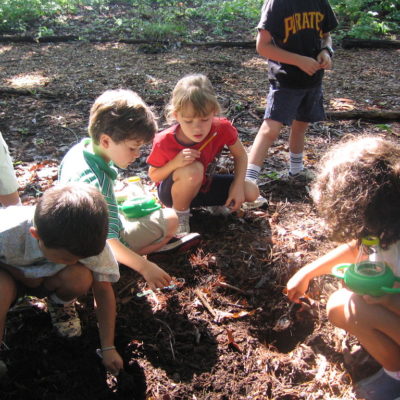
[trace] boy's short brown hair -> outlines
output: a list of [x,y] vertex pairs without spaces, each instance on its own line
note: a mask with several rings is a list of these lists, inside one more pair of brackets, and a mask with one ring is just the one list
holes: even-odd
[[103,196],[97,189],[89,185],[80,183],[75,183],[66,185],[57,185],[45,191],[43,195],[39,200],[36,207],[34,217],[34,222],[39,236],[45,246],[54,249],[63,249],[68,251],[72,254],[81,258],[93,256],[101,253],[105,246],[108,230],[108,208]]
[[311,194],[319,212],[326,222],[331,237],[338,242],[344,242],[365,237],[371,235],[379,237],[382,247],[386,247],[400,239],[400,147],[398,143],[377,137],[367,136],[368,137],[355,138],[339,143],[324,155],[320,162],[316,179],[312,187]]
[[101,134],[107,134],[116,143],[131,139],[136,140],[140,140],[146,143],[152,140],[158,128],[155,116],[148,105],[143,101],[139,95],[131,90],[125,89],[117,89],[106,91],[96,99],[90,110],[89,124],[88,128],[89,134],[95,143],[98,144]]

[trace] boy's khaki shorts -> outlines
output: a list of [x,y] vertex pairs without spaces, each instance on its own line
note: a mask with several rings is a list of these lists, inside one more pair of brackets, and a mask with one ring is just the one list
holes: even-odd
[[13,166],[12,160],[9,153],[8,147],[2,136],[0,131],[0,195],[7,195],[15,192],[18,188],[18,183],[15,174]]
[[164,215],[164,211],[162,208],[146,216],[135,219],[126,219],[121,213],[120,216],[124,228],[121,232],[121,237],[125,242],[133,251],[137,252],[149,245],[159,243],[165,238],[167,231],[167,221]]

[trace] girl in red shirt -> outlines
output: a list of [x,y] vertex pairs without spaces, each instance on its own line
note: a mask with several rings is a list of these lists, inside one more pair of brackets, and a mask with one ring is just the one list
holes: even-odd
[[[259,195],[257,184],[245,180],[247,161],[247,154],[238,136],[237,131],[227,119],[218,117],[221,111],[221,107],[209,79],[200,73],[183,77],[174,88],[170,102],[167,108],[167,120],[177,122],[172,126],[156,135],[151,152],[147,160],[149,166],[149,176],[158,186],[158,192],[161,202],[168,207],[173,207],[178,214],[180,225],[178,232],[182,234],[190,232],[189,220],[190,214],[190,207],[205,206],[226,206],[232,211],[238,210],[244,202],[253,202]],[[234,160],[234,174],[212,174],[212,163],[226,145]]]

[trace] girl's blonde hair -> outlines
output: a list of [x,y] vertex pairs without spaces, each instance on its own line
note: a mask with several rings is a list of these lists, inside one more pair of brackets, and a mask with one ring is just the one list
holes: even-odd
[[196,117],[203,117],[213,112],[216,114],[221,114],[221,107],[218,101],[210,80],[204,74],[191,74],[193,75],[188,75],[178,81],[174,89],[169,103],[166,108],[166,117],[168,122],[171,122],[175,120],[174,114],[181,111],[189,105],[193,107]]

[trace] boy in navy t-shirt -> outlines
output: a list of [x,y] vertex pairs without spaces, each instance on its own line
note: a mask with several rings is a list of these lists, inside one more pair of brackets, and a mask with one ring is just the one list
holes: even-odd
[[333,54],[331,37],[329,32],[337,26],[338,22],[327,0],[304,0],[300,2],[293,0],[267,0],[264,4],[260,21],[258,25],[257,50],[260,55],[268,59],[268,75],[270,86],[264,118],[249,154],[249,163],[246,178],[256,182],[268,150],[278,136],[283,125],[291,125],[289,144],[290,152],[290,161],[289,176],[293,178],[308,178],[303,166],[304,136],[309,123],[316,122],[324,119],[325,115],[323,107],[322,84],[324,70],[332,68],[332,60]]

